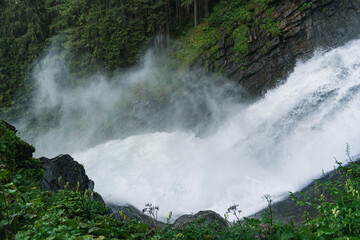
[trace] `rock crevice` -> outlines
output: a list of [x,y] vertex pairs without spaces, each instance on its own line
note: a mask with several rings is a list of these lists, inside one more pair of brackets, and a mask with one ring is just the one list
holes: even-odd
[[264,94],[267,90],[276,86],[279,80],[284,78],[294,68],[296,61],[310,57],[317,49],[331,48],[340,46],[353,39],[359,37],[360,33],[360,3],[355,0],[313,0],[310,5],[308,1],[302,0],[287,2],[276,0],[271,3],[274,7],[272,14],[273,20],[279,23],[278,29],[282,32],[276,37],[260,28],[259,24],[247,32],[247,36],[248,50],[246,54],[239,53],[234,51],[234,41],[231,37],[233,32],[237,27],[233,28],[231,32],[222,31],[221,37],[218,42],[219,57],[215,61],[211,61],[207,67],[211,71],[215,71],[215,65],[224,70],[224,74],[231,79],[242,85],[252,96],[258,96]]

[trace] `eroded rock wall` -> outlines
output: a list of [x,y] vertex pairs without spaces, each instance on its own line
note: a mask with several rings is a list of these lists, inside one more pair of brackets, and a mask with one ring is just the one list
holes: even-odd
[[[220,68],[224,70],[225,75],[244,86],[252,96],[256,96],[264,94],[270,88],[276,86],[278,80],[286,77],[287,74],[292,71],[297,60],[306,58],[312,55],[316,49],[323,48],[331,48],[340,46],[353,39],[357,38],[360,34],[360,0],[314,0],[310,2],[305,0],[291,1],[277,1],[271,3],[275,6],[275,10],[272,14],[276,22],[280,22],[278,29],[282,32],[276,37],[257,26],[247,33],[248,45],[248,54],[240,54],[233,51],[234,41],[231,37],[231,33],[223,31],[222,36],[218,44],[220,56],[216,61]],[[214,61],[208,65],[209,70],[214,70]]]

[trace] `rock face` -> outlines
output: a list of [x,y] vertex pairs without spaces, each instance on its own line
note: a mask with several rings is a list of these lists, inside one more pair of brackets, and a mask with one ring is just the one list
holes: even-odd
[[93,192],[94,186],[94,182],[88,178],[85,172],[84,167],[77,162],[69,155],[60,155],[52,159],[49,159],[44,157],[40,158],[44,172],[44,176],[40,182],[40,185],[46,190],[56,191],[60,189],[63,189],[65,184],[68,183],[69,189],[77,189],[78,184],[79,182],[79,190],[84,191],[88,189]]
[[94,182],[86,175],[84,167],[73,159],[71,156],[66,154],[67,155],[60,155],[52,159],[49,159],[44,157],[40,158],[44,172],[43,178],[39,181],[39,185],[45,190],[52,191],[57,191],[64,188],[67,184],[67,188],[75,190],[76,189],[83,192],[87,190],[89,191],[89,195],[92,194],[94,199],[103,203],[104,202],[100,194],[94,192]]
[[215,223],[219,224],[219,228],[223,228],[227,226],[227,223],[224,218],[223,219],[220,215],[213,211],[208,210],[206,211],[200,211],[194,215],[184,215],[179,217],[171,226],[175,228],[184,227],[189,224],[193,222],[204,223],[206,222]]
[[[231,37],[231,33],[223,32],[218,45],[220,56],[217,60],[220,67],[225,71],[225,75],[244,86],[250,95],[260,95],[276,85],[278,79],[284,78],[294,67],[297,60],[311,56],[315,49],[322,48],[338,47],[350,40],[357,38],[360,33],[360,2],[357,0],[315,0],[311,1],[300,0],[292,1],[274,0],[271,4],[275,9],[272,14],[273,19],[280,24],[278,28],[282,33],[274,37],[257,26],[247,33],[248,49],[248,54],[240,54],[233,52],[234,41]],[[208,70],[214,70],[214,61],[208,65]]]
[[156,226],[160,228],[165,228],[166,224],[160,221],[156,221],[148,215],[144,214],[139,210],[133,206],[132,205],[120,206],[117,205],[112,203],[107,203],[106,205],[110,210],[113,215],[114,218],[120,221],[125,221],[125,219],[121,216],[119,212],[121,211],[126,217],[126,218],[143,222],[149,226],[150,227],[154,227]]
[[169,225],[165,223],[160,221],[156,221],[148,215],[144,214],[139,210],[132,205],[120,206],[111,203],[107,203],[107,207],[108,207],[116,220],[125,221],[123,217],[119,212],[120,210],[126,218],[143,222],[152,228],[154,227],[163,228],[167,227],[174,228],[181,228],[186,226],[191,223],[198,223],[202,224],[206,222],[214,223],[218,224],[219,228],[227,227],[227,223],[224,218],[222,218],[218,213],[209,210],[205,211],[200,211],[194,215],[192,214],[188,214],[180,216],[173,224]]

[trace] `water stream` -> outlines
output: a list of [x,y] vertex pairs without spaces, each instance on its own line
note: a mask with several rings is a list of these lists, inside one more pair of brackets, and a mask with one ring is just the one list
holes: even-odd
[[[207,76],[191,78],[192,73],[172,67],[166,69],[155,61],[156,54],[147,54],[139,66],[110,78],[97,75],[90,85],[65,90],[57,81],[70,77],[58,53],[47,55],[34,71],[34,78],[37,82],[39,90],[34,105],[34,113],[40,114],[57,107],[57,126],[27,138],[37,149],[36,154],[51,157],[61,153],[71,153],[76,160],[83,164],[90,178],[95,181],[95,188],[107,201],[122,204],[129,203],[141,209],[149,202],[160,206],[160,216],[167,216],[170,210],[176,215],[206,209],[211,209],[223,214],[230,205],[239,204],[244,216],[252,213],[267,205],[262,196],[269,193],[279,199],[291,191],[297,190],[335,165],[334,156],[340,161],[345,160],[345,149],[348,142],[352,153],[360,153],[360,40],[355,40],[342,47],[325,52],[319,51],[309,60],[297,63],[295,69],[281,85],[269,91],[263,98],[251,103],[245,102],[233,97],[233,85],[222,85],[226,80]],[[150,107],[153,96],[152,91],[161,91],[165,98],[165,103],[160,102],[160,107]],[[136,90],[142,87],[149,90],[142,90],[137,97]],[[109,133],[104,137],[106,129]]]

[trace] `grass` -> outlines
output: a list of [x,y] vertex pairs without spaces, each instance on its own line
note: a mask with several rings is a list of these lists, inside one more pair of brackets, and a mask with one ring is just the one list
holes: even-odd
[[248,33],[252,32],[257,27],[275,37],[282,33],[278,29],[280,22],[273,20],[272,13],[274,8],[270,6],[272,2],[271,0],[252,0],[248,1],[219,1],[215,6],[209,18],[204,20],[197,28],[187,32],[180,39],[177,47],[176,56],[179,59],[186,65],[191,65],[203,58],[215,62],[216,71],[221,71],[217,63],[220,54],[218,46],[218,42],[222,37],[221,32],[228,34],[234,43],[233,47],[236,62],[241,62],[243,56],[248,53]]

